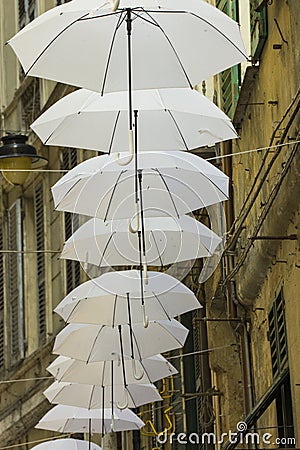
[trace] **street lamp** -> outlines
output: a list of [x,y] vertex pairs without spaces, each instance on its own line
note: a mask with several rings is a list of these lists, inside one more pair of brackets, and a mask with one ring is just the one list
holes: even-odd
[[37,155],[36,149],[31,145],[27,144],[27,136],[20,134],[11,134],[1,138],[3,144],[0,147],[0,168],[5,179],[11,184],[16,185],[20,185],[24,184],[28,176],[30,170],[42,167],[46,165],[48,161],[47,158]]

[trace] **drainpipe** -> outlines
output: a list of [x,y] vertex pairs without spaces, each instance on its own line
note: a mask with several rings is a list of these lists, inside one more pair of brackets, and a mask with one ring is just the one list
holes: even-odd
[[[212,387],[211,382],[211,376],[209,362],[209,352],[205,352],[200,354],[201,362],[201,375],[202,389],[203,393],[207,393],[211,392]],[[204,351],[208,349],[207,325],[205,321],[202,320],[198,322],[199,326],[200,342],[200,350]],[[203,427],[204,429],[203,431],[207,433],[214,433],[214,422],[208,425]],[[204,446],[205,450],[214,450],[214,445],[211,443],[205,442]],[[200,311],[200,318],[203,319],[206,315],[206,308],[202,308]],[[204,418],[204,422],[207,423],[209,422],[210,418],[207,411],[205,411]],[[212,396],[207,396],[207,402],[212,410]]]

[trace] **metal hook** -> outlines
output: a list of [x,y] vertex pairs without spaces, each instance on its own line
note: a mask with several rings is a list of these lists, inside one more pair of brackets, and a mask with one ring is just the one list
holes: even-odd
[[117,407],[121,410],[126,409],[128,406],[129,402],[128,397],[128,393],[126,389],[126,387],[124,387],[125,398],[125,402],[124,405],[120,405],[117,401],[116,403]]
[[133,134],[133,130],[128,130],[129,149],[129,154],[128,158],[123,161],[120,158],[120,152],[116,153],[116,161],[120,166],[124,166],[128,165],[133,159],[134,157],[134,153]]
[[141,380],[143,378],[144,374],[144,370],[143,369],[141,375],[139,375],[137,374],[136,365],[136,360],[132,359],[132,369],[133,375],[136,380]]

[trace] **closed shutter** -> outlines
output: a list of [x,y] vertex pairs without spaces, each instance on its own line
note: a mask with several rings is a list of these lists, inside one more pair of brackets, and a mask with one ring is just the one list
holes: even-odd
[[[4,368],[5,366],[5,338],[4,315],[4,254],[0,252],[0,370]],[[3,250],[3,230],[1,225],[0,232],[0,250]]]
[[250,0],[250,23],[251,45],[251,54],[254,61],[259,60],[265,43],[266,41],[268,32],[267,27],[267,8],[265,5],[261,10],[257,11],[258,6],[261,2],[261,0]]
[[36,259],[37,267],[37,304],[38,326],[38,333],[39,343],[42,344],[46,342],[46,294],[45,271],[45,256],[44,252],[45,248],[44,240],[45,232],[44,207],[43,194],[43,186],[41,182],[34,190],[34,202],[35,224],[36,245],[37,255]]
[[[67,293],[73,289],[79,284],[80,280],[80,263],[77,261],[66,260],[66,289]],[[66,149],[62,151],[61,165],[63,170],[70,170],[77,165],[77,153],[76,149]],[[75,214],[67,213],[64,214],[65,230],[65,240],[67,240],[76,230],[79,226],[79,216]]]
[[[220,73],[219,77],[220,85],[220,108],[232,119],[234,115],[235,108],[237,104],[239,94],[240,74],[239,66],[236,65]],[[237,0],[217,0],[216,5],[219,9],[232,18],[232,19],[237,20],[238,13],[237,6]]]
[[22,217],[21,200],[19,199],[8,209],[8,249],[13,251],[8,254],[8,272],[7,276],[9,315],[10,354],[10,361],[12,365],[24,357],[24,324],[23,301],[23,257],[22,252],[23,248],[22,227]]
[[36,17],[36,0],[18,0],[18,8],[19,28],[21,29]]
[[288,357],[287,346],[286,326],[285,317],[285,304],[282,290],[274,302],[268,317],[269,325],[269,337],[271,353],[272,369],[274,377],[278,375],[285,367],[287,363],[287,355]]

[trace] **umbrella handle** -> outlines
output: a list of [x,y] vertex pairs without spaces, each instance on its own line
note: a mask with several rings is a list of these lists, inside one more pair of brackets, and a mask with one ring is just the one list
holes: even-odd
[[135,227],[132,226],[131,219],[129,220],[129,224],[128,228],[130,233],[137,233],[139,230],[140,221],[139,220],[139,211],[138,204],[136,201],[135,206],[135,216],[134,214],[135,222]]
[[111,427],[111,432],[115,431],[114,430],[115,421],[114,414],[113,412],[111,419],[111,425],[110,429]]
[[120,0],[109,0],[111,6],[111,10],[114,11],[116,11],[117,10],[119,6]]
[[147,266],[147,262],[144,262],[143,266],[144,276],[144,282],[147,286],[148,284],[148,273]]
[[146,305],[142,304],[142,312],[143,322],[144,328],[147,328],[149,324],[149,319],[147,315],[146,316],[145,306]]
[[132,369],[133,375],[136,380],[141,380],[143,378],[144,374],[144,370],[142,370],[141,375],[139,375],[137,374],[136,365],[136,360],[132,359]]
[[129,153],[128,158],[123,161],[120,160],[120,152],[116,153],[116,161],[120,166],[124,166],[128,165],[133,159],[134,157],[134,153],[133,134],[133,130],[128,130],[129,149]]
[[122,405],[120,405],[117,401],[116,403],[117,407],[121,410],[125,409],[127,408],[129,403],[128,398],[128,394],[127,390],[125,390],[127,388],[124,388],[125,395],[125,403]]

